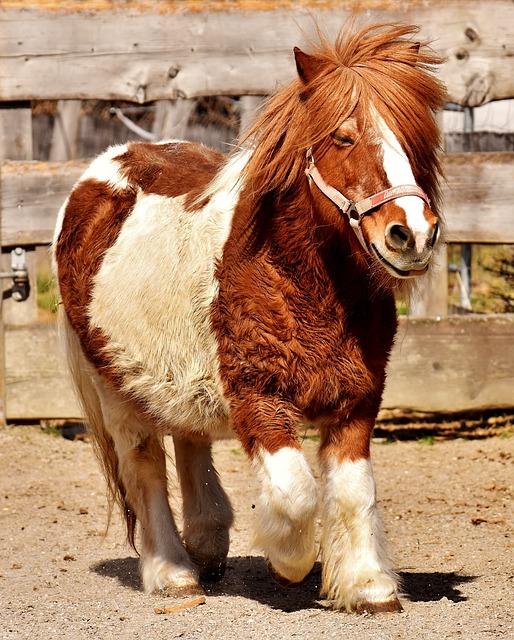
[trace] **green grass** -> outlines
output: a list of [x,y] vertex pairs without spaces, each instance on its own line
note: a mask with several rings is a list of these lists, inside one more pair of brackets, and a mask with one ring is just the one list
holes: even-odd
[[40,427],[41,432],[52,437],[62,437],[62,432],[57,426],[51,425],[47,423],[42,423]]
[[314,443],[316,444],[320,442],[320,437],[317,435],[304,435],[300,437],[302,443],[303,442],[307,442]]
[[[470,300],[472,311],[476,313],[501,313],[506,311],[502,296],[514,297],[512,277],[514,270],[514,251],[512,245],[487,245],[473,244],[472,249],[471,272],[471,293]],[[449,304],[456,307],[460,307],[460,290],[458,274],[449,272],[448,277],[448,284]],[[461,245],[451,244],[448,247],[448,263],[459,265],[461,258]],[[507,267],[507,276],[500,276],[490,271],[497,265],[501,259]]]
[[36,280],[37,280],[37,304],[39,308],[49,312],[54,313],[57,311],[58,301],[57,288],[53,274],[49,271],[46,270],[38,272]]

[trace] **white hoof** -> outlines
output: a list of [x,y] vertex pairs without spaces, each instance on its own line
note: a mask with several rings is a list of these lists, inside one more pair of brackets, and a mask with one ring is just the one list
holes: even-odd
[[[397,593],[397,582],[394,576],[383,572],[372,572],[359,576],[353,581],[337,585],[323,586],[322,592],[331,602],[334,609],[343,609],[348,612],[367,613],[376,613],[397,612],[402,610]],[[326,583],[326,575],[323,582]]]
[[177,566],[167,561],[156,558],[149,560],[143,561],[141,570],[143,585],[145,592],[150,594],[155,593],[164,593],[170,596],[182,596],[203,594],[203,591],[199,584],[198,575],[195,569],[181,566]]

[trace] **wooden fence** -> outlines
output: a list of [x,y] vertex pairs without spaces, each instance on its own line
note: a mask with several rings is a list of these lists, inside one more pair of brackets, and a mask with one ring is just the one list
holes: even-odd
[[[293,74],[292,45],[305,43],[299,27],[312,32],[312,14],[333,36],[350,12],[353,2],[284,1],[251,3],[233,0],[198,2],[86,1],[82,3],[22,0],[4,0],[0,6],[0,233],[4,271],[8,270],[13,247],[25,248],[33,292],[26,302],[3,299],[2,314],[5,415],[8,420],[80,417],[60,355],[54,323],[40,323],[34,294],[37,248],[50,243],[57,212],[72,185],[84,168],[84,162],[33,162],[30,100],[126,100],[139,103],[212,95],[262,95]],[[407,318],[402,324],[389,371],[383,407],[445,412],[514,406],[514,320],[513,316],[445,317],[446,300],[435,301],[438,318]],[[435,40],[434,48],[448,59],[441,71],[452,101],[472,107],[494,99],[514,97],[514,4],[507,0],[492,0],[484,4],[469,0],[401,3],[401,9],[393,9],[387,0],[363,0],[360,5],[370,22],[400,20],[420,24],[422,37]],[[446,158],[445,212],[452,242],[514,243],[514,153],[449,154]]]

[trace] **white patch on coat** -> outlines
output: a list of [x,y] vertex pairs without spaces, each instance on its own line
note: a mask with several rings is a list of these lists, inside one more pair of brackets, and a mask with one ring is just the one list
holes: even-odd
[[317,508],[317,486],[311,470],[302,452],[294,448],[285,447],[273,454],[261,449],[253,460],[261,481],[262,491],[258,506],[254,546],[264,551],[274,569],[283,577],[294,583],[299,582],[309,573],[315,561],[316,553],[314,534],[315,516]]
[[143,586],[146,593],[155,593],[163,589],[175,590],[179,591],[189,589],[193,590],[198,588],[198,572],[191,561],[177,533],[169,507],[167,496],[155,490],[149,494],[147,507],[147,537],[152,537],[154,544],[152,548],[141,548],[140,567]]
[[[382,118],[378,118],[378,125],[382,142],[384,170],[392,187],[403,185],[416,185],[416,183],[410,163],[397,138],[392,131],[386,124]],[[406,221],[408,226],[416,237],[419,233],[426,235],[429,231],[429,224],[424,216],[424,208],[425,204],[422,199],[416,196],[403,196],[396,199],[395,203],[404,209],[406,214]]]
[[[111,145],[100,155],[95,158],[89,165],[74,185],[74,189],[82,182],[86,180],[91,179],[106,183],[114,189],[124,189],[129,186],[128,179],[120,173],[120,164],[113,159],[127,152],[129,147],[128,144]],[[53,240],[54,247],[61,232],[65,211],[70,197],[68,197],[60,210],[58,214]],[[154,144],[159,145],[167,145],[171,143],[180,143],[181,141],[171,139]]]
[[52,245],[51,256],[53,273],[58,277],[58,266],[55,253],[58,240],[61,232],[65,214],[67,206],[68,206],[69,198],[68,196],[65,201],[61,207],[58,213],[56,221],[56,225],[53,236]]
[[[112,159],[121,155],[127,151],[128,146],[125,144],[111,146],[103,153],[93,160],[75,184],[74,189],[82,182],[89,179],[93,179],[101,182],[105,182],[110,186],[116,189],[125,189],[128,185],[127,179],[121,175],[119,164]],[[55,261],[55,249],[62,227],[67,206],[69,201],[69,196],[60,209],[57,218],[53,239],[53,249],[52,254],[54,271],[57,275],[57,265]]]
[[339,607],[352,611],[357,604],[367,602],[385,602],[396,598],[397,583],[391,568],[381,524],[376,507],[375,486],[371,461],[366,459],[339,462],[334,456],[322,462],[324,484],[322,524],[323,528],[322,541],[323,579],[322,592]]
[[217,342],[210,324],[210,308],[219,290],[214,271],[230,231],[234,211],[239,195],[239,188],[234,188],[247,157],[243,155],[233,158],[216,181],[217,189],[203,210],[191,212],[184,207],[185,196],[170,198],[152,194],[139,193],[133,210],[125,222],[114,245],[107,251],[94,283],[89,311],[92,326],[99,327],[109,340],[109,354],[124,380],[124,390],[144,403],[152,413],[175,430],[193,431],[215,437],[228,435],[228,407],[223,395],[218,369]]
[[110,147],[103,153],[93,160],[84,173],[77,184],[88,179],[94,179],[101,182],[105,182],[110,186],[116,189],[125,189],[129,186],[128,179],[120,173],[120,164],[113,159],[127,152],[128,148],[127,144],[122,145],[115,145]]

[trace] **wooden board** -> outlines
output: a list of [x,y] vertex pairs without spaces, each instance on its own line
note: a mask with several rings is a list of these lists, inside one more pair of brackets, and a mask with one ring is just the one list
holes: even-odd
[[[402,320],[389,368],[383,408],[446,413],[492,408],[499,409],[514,407],[514,315],[500,316],[476,316]],[[48,418],[79,418],[80,412],[70,385],[70,379],[60,353],[55,324],[38,324],[24,327],[6,326],[6,357],[11,364],[6,377],[6,408],[8,421]]]
[[514,243],[514,152],[496,152],[470,153],[448,154],[444,160],[444,165],[447,182],[443,192],[444,198],[444,212],[448,228],[448,239],[453,242],[488,243]]
[[[0,10],[0,94],[3,100],[60,99],[85,99],[126,100],[140,103],[160,99],[217,95],[263,95],[294,75],[292,46],[306,44],[301,32],[313,33],[313,17],[317,18],[332,38],[355,6],[354,0],[284,3],[286,2],[128,3],[123,11],[121,3],[64,3],[62,11],[48,11],[44,6],[60,6],[56,3],[2,3]],[[513,51],[514,5],[510,0],[440,0],[393,3],[389,0],[362,0],[359,4],[367,22],[397,21],[410,22],[421,25],[422,37],[434,41],[434,48],[447,59],[440,75],[448,86],[449,99],[473,107],[491,100],[514,97]]]
[[33,158],[32,139],[32,121],[31,106],[30,102],[0,102],[0,159],[24,160]]
[[[448,183],[444,190],[444,211],[448,224],[450,241],[457,242],[500,243],[514,243],[514,214],[512,206],[514,199],[514,153],[451,154],[444,159]],[[7,162],[0,164],[0,186],[1,234],[3,247],[21,244],[45,244],[51,242],[57,214],[68,193],[87,165],[85,160],[63,163],[27,162]]]
[[7,369],[5,378],[6,416],[9,422],[20,420],[37,420],[47,418],[78,418],[81,414],[70,381],[59,344],[56,323],[40,323],[21,327],[6,325],[5,330],[5,356],[10,365]]
[[69,193],[73,185],[88,165],[88,161],[75,161],[63,163],[33,162],[5,162],[0,165],[0,203],[2,238],[3,246],[39,244],[48,244],[52,241],[54,228],[59,210]]
[[386,409],[397,409],[430,412],[446,413],[475,410],[513,408],[514,402],[514,314],[501,315],[467,316],[451,316],[439,319],[402,319],[388,371],[388,378],[382,407]]

